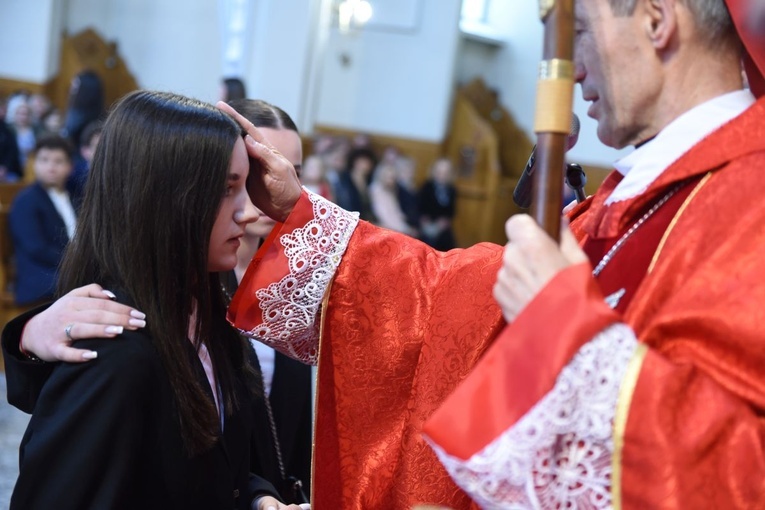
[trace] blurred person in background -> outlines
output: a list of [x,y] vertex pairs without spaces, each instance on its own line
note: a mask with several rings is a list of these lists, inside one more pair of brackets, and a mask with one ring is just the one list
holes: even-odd
[[384,161],[377,166],[374,172],[374,176],[369,187],[369,197],[371,209],[376,219],[376,224],[382,227],[400,232],[416,238],[417,230],[409,226],[398,199],[397,178],[397,169],[394,163]]
[[[252,471],[259,474],[274,484],[287,503],[308,503],[301,499],[301,493],[295,485],[298,480],[304,494],[310,494],[313,414],[311,391],[312,381],[311,368],[260,342],[251,339],[253,362],[259,369],[265,397],[255,401],[255,416],[258,433],[252,440]],[[300,176],[303,172],[302,142],[297,127],[291,117],[282,109],[265,101],[250,99],[232,100],[228,103],[253,123],[290,162]],[[258,210],[258,219],[246,226],[237,255],[237,264],[234,270],[220,275],[228,299],[234,295],[253,257],[277,222]]]
[[105,103],[103,85],[101,78],[96,72],[89,70],[84,70],[73,77],[70,86],[68,101],[62,134],[70,139],[76,148],[81,145],[81,134],[85,127],[91,122],[102,118],[105,113]]
[[81,143],[75,157],[74,168],[70,180],[70,188],[73,194],[73,200],[77,202],[81,201],[88,176],[103,127],[103,121],[99,119],[92,121],[84,128],[80,137]]
[[246,87],[244,82],[241,78],[235,77],[227,77],[222,80],[220,84],[219,96],[219,100],[226,102],[234,100],[247,99]]
[[52,104],[49,98],[45,95],[41,93],[34,93],[29,96],[28,103],[31,111],[32,123],[35,129],[39,132],[43,131],[45,129],[43,121],[44,115],[52,108]]
[[416,167],[415,162],[412,158],[401,155],[398,155],[394,162],[397,172],[397,177],[396,181],[398,202],[405,216],[407,225],[419,232],[420,224],[420,216],[415,176]]
[[33,125],[32,120],[31,109],[28,103],[28,96],[21,94],[13,96],[9,101],[7,115],[9,125],[15,137],[19,153],[19,161],[23,173],[29,154],[34,150],[37,134]]
[[13,182],[22,179],[22,173],[19,152],[15,134],[8,124],[4,120],[5,114],[7,110],[5,98],[0,98],[0,129],[0,182]]
[[58,279],[58,270],[64,251],[75,231],[77,213],[66,185],[73,168],[73,150],[68,140],[58,135],[49,135],[38,139],[34,152],[34,168],[35,182],[18,193],[13,202],[9,217],[9,225],[13,242],[17,270],[14,292],[16,304],[22,306],[37,304],[52,299]]
[[330,201],[334,201],[331,187],[326,177],[326,173],[323,158],[317,155],[311,155],[305,159],[300,177],[303,184],[307,189],[322,196]]
[[440,158],[432,164],[430,177],[421,187],[418,196],[420,219],[420,231],[422,240],[437,250],[446,251],[456,247],[456,243],[453,232],[452,225],[456,212],[456,189],[453,183],[454,178],[452,163],[448,158]]
[[63,117],[60,110],[54,106],[51,106],[42,116],[40,121],[41,129],[41,134],[61,134],[63,127]]

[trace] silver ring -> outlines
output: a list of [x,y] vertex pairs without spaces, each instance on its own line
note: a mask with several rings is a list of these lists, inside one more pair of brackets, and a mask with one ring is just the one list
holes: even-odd
[[71,331],[74,325],[72,322],[71,324],[67,325],[65,329],[65,334],[67,338],[71,341],[73,341],[74,340],[71,335]]

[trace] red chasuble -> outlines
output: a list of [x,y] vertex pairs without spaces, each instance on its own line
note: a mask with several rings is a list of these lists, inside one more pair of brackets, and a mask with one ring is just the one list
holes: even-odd
[[[765,169],[765,98],[702,141],[672,165],[639,197],[605,206],[604,200],[616,183],[613,175],[589,203],[573,210],[572,228],[593,258],[592,265],[573,266],[558,275],[501,334],[471,375],[425,425],[425,433],[455,480],[481,504],[490,508],[765,508],[765,254],[765,195],[762,176]],[[652,207],[678,187],[677,191],[616,252],[597,278],[591,275],[601,256]],[[633,290],[624,293],[623,314],[608,308],[603,298],[631,285]],[[642,275],[635,283],[633,271]]]
[[313,509],[408,509],[419,503],[441,504],[456,509],[476,508],[475,503],[453,482],[421,434],[422,424],[467,375],[504,323],[491,293],[502,258],[502,247],[483,243],[468,249],[440,253],[407,236],[373,226],[317,196],[305,192],[287,221],[277,227],[253,260],[229,309],[229,318],[238,329],[292,356],[319,366],[312,487]]

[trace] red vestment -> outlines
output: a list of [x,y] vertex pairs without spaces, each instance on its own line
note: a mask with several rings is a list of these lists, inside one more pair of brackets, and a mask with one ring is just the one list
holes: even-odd
[[315,195],[304,193],[286,223],[278,226],[257,254],[246,274],[229,309],[229,318],[238,329],[306,362],[319,362],[312,488],[312,508],[371,509],[408,509],[419,503],[441,504],[456,509],[476,508],[469,498],[451,479],[421,435],[421,425],[466,376],[504,324],[491,292],[502,258],[502,247],[483,243],[468,249],[440,253],[412,238],[368,224]]
[[[683,200],[654,234],[627,242],[616,252],[598,281],[585,263],[559,273],[503,332],[470,376],[425,425],[426,434],[458,483],[483,505],[515,508],[565,506],[584,508],[765,508],[765,336],[762,325],[765,306],[765,199],[761,177],[765,164],[765,98],[743,113],[704,139],[674,163],[638,197],[604,206],[604,200],[614,185],[612,177],[590,202],[573,211],[572,229],[584,243],[610,239],[610,247],[656,202],[679,183],[685,183]],[[602,298],[630,276],[639,257],[629,256],[630,250],[649,262],[622,315],[605,306]]]

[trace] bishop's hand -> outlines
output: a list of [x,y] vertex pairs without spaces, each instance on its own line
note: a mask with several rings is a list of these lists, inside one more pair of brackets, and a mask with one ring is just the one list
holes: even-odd
[[506,223],[505,228],[509,240],[505,247],[502,266],[493,289],[493,294],[500,306],[506,321],[510,323],[518,316],[525,307],[544,287],[556,274],[571,265],[589,261],[586,254],[582,251],[568,226],[568,221],[564,218],[561,225],[561,241],[560,245],[546,233],[528,214],[513,215]]
[[279,221],[284,221],[289,215],[300,197],[302,190],[297,174],[292,164],[277,150],[270,143],[252,123],[226,103],[218,102],[217,107],[235,118],[246,132],[245,143],[251,163],[250,174],[248,178],[248,192],[253,203],[269,217]]

